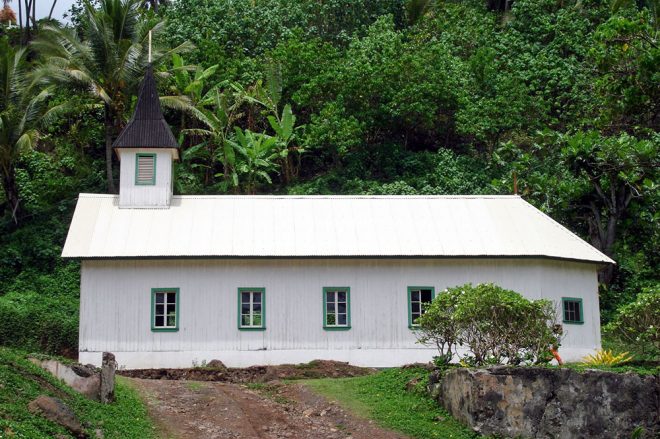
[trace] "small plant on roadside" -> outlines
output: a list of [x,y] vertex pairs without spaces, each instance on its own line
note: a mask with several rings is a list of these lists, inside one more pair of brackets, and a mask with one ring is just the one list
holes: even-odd
[[[556,311],[552,303],[546,300],[528,300],[518,293],[492,284],[481,284],[474,286],[468,284],[445,290],[426,308],[426,312],[416,320],[419,325],[417,332],[418,341],[423,344],[437,346],[440,355],[434,358],[437,366],[448,364],[455,358],[468,365],[477,366],[501,364],[546,363],[553,359],[549,348],[558,346],[561,332],[556,324]],[[458,346],[468,349],[468,354],[459,354]]]
[[202,383],[195,381],[189,381],[191,382],[186,382],[186,387],[190,390],[194,392],[198,392],[198,391],[202,390],[203,386]]
[[615,354],[610,350],[603,350],[601,349],[594,354],[585,356],[582,364],[586,366],[616,366],[624,364],[632,361],[633,357],[626,352]]

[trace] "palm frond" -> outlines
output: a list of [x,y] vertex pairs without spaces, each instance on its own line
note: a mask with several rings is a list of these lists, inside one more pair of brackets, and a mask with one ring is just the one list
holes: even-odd
[[16,149],[18,154],[21,154],[36,147],[39,136],[39,132],[34,129],[25,132],[20,136],[16,142]]
[[193,109],[190,99],[186,96],[161,96],[160,99],[161,104],[166,108],[172,109],[183,112],[189,112]]

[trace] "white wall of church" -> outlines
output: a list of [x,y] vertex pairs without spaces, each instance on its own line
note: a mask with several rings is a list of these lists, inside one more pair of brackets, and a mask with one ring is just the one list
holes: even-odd
[[[187,259],[181,260],[86,260],[82,262],[80,323],[80,362],[99,364],[102,351],[114,352],[120,365],[127,368],[156,367],[187,367],[217,358],[229,366],[241,366],[309,361],[316,358],[346,361],[365,366],[392,366],[431,359],[436,351],[419,345],[408,324],[407,286],[433,286],[439,295],[444,288],[467,283],[491,282],[518,291],[530,298],[547,298],[556,302],[559,316],[562,297],[582,297],[584,309],[584,325],[564,325],[565,337],[559,352],[566,360],[577,359],[600,347],[600,320],[597,290],[597,266],[583,263],[537,259],[235,259]],[[177,332],[152,332],[151,327],[151,288],[180,288],[179,328]],[[350,286],[351,329],[346,331],[327,331],[323,329],[322,288],[334,286]],[[265,287],[266,331],[239,331],[238,326],[238,291],[239,287]]]

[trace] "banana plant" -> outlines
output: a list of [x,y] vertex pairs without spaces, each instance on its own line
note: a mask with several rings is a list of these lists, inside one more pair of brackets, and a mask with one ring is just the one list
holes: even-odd
[[[187,149],[183,155],[184,162],[196,161],[192,167],[204,167],[207,185],[213,185],[212,178],[217,177],[223,177],[218,189],[225,191],[238,187],[238,179],[235,169],[235,153],[228,139],[236,121],[242,117],[240,109],[245,100],[242,87],[232,84],[223,90],[218,87],[212,88],[201,100],[198,106],[192,110],[192,114],[203,126],[199,128],[189,128],[182,130],[182,134],[203,139],[201,142]],[[222,162],[222,173],[215,173],[216,162]]]
[[277,142],[276,138],[263,133],[256,133],[249,130],[243,131],[240,127],[235,127],[235,137],[228,142],[238,154],[237,161],[235,168],[238,175],[239,179],[243,180],[243,187],[246,194],[255,194],[257,186],[259,182],[273,183],[269,173],[275,172],[277,167],[275,162],[277,155],[275,148]]
[[205,89],[213,88],[208,85],[208,81],[215,73],[220,66],[217,64],[205,69],[200,66],[194,65],[186,65],[183,57],[176,53],[172,55],[172,70],[171,70],[173,81],[172,91],[180,95],[187,95],[192,105],[197,106],[205,97]]
[[[283,172],[284,182],[289,183],[297,176],[300,165],[300,156],[305,151],[303,147],[296,144],[296,132],[303,127],[295,127],[296,118],[292,111],[291,107],[288,103],[282,110],[281,116],[274,112],[274,115],[269,115],[268,118],[269,123],[276,135],[276,148],[279,162]],[[293,158],[295,153],[297,161],[294,165]]]

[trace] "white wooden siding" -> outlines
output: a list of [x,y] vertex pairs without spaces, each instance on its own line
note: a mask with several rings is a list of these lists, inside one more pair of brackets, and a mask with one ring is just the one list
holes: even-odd
[[[169,207],[172,195],[172,153],[169,149],[147,148],[135,149],[119,149],[120,161],[120,183],[119,208],[137,208],[141,207],[150,208],[164,208]],[[156,154],[155,170],[156,176],[154,185],[136,184],[136,155],[138,154],[151,153]]]
[[[277,352],[309,352],[310,359],[304,353],[295,357],[311,361],[321,352],[360,351],[397,352],[398,357],[388,362],[402,364],[411,362],[411,358],[400,353],[420,348],[408,324],[407,286],[435,286],[438,295],[447,287],[467,283],[491,282],[520,292],[530,298],[548,298],[555,301],[560,320],[561,297],[582,297],[584,306],[584,325],[564,325],[566,334],[562,349],[567,352],[575,348],[591,350],[600,346],[599,308],[595,265],[562,261],[519,259],[378,259],[188,260],[87,260],[82,262],[80,344],[81,358],[89,359],[86,353],[114,352],[121,361],[123,353],[164,353],[161,359],[172,353],[179,353],[178,360],[166,365],[153,354],[139,364],[124,361],[126,368],[150,365],[189,366],[194,362],[218,358],[224,361],[223,353],[260,351],[259,362],[278,362]],[[150,325],[151,288],[171,288],[180,288],[179,332],[152,332]],[[324,331],[322,289],[338,285],[351,287],[351,329],[346,331]],[[266,331],[238,331],[238,287],[264,287],[266,292]],[[239,365],[251,362],[248,355],[233,362]],[[385,365],[374,356],[373,366]],[[204,352],[209,358],[197,358],[198,352]],[[424,355],[430,359],[434,351],[428,350]]]

